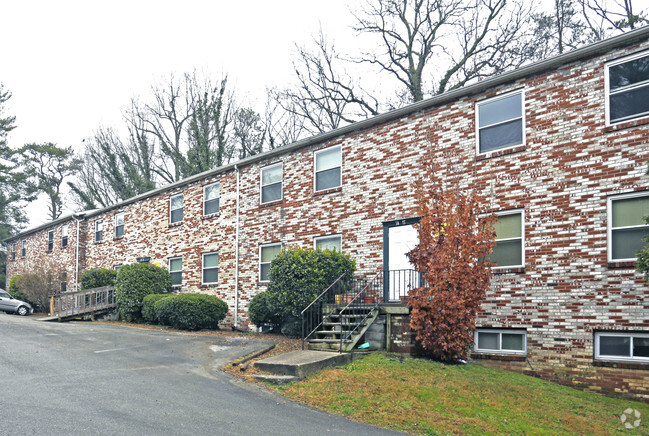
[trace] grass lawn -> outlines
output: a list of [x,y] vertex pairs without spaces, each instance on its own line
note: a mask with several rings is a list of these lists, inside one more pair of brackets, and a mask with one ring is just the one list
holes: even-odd
[[[276,389],[283,395],[329,412],[346,416],[354,420],[415,434],[464,434],[477,435],[492,434],[521,435],[536,434],[559,435],[589,434],[598,435],[621,434],[632,435],[649,434],[649,404],[611,398],[558,385],[525,375],[473,365],[443,365],[437,362],[386,354],[374,354],[343,367],[325,370],[305,380]],[[642,414],[640,426],[631,430],[626,428],[619,418],[627,408],[636,409]]]

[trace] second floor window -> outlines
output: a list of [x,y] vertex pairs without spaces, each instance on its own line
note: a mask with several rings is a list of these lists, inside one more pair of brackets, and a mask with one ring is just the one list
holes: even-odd
[[203,191],[203,195],[204,201],[203,205],[204,211],[203,210],[204,215],[211,215],[219,212],[220,191],[220,187],[219,183],[215,183],[208,185],[204,186]]
[[177,223],[183,220],[183,193],[175,195],[170,197],[170,223]]
[[271,165],[261,169],[261,204],[281,200],[282,198],[282,188],[283,166],[281,162],[277,164]]
[[21,243],[21,256],[24,257],[26,256],[26,242],[24,239]]
[[122,212],[115,215],[114,219],[115,237],[118,238],[122,238],[124,235],[124,227],[125,229],[124,220],[124,213]]
[[103,221],[104,220],[100,219],[95,221],[95,242],[101,242],[103,239]]
[[518,91],[517,93],[497,97],[477,104],[478,148],[478,153],[484,153],[496,150],[520,145],[524,143],[524,126],[523,93]]
[[54,231],[52,230],[53,231],[48,231],[48,235],[47,250],[50,251],[53,249],[54,237]]
[[649,115],[649,53],[645,52],[639,55],[634,55],[606,65],[607,99],[608,106],[607,119],[609,123],[620,122]]
[[15,260],[16,258],[16,243],[13,243],[11,247],[11,256],[12,260]]
[[64,225],[61,230],[61,247],[63,248],[67,246],[68,244],[68,235],[69,227],[68,225]]
[[315,152],[314,156],[315,162],[315,192],[335,188],[342,186],[342,151],[341,146],[334,146]]

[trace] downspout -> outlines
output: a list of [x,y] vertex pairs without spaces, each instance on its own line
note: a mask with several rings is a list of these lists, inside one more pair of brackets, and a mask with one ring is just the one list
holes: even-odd
[[73,214],[73,218],[75,219],[76,223],[76,241],[75,264],[75,292],[79,291],[79,250],[80,228],[80,223],[81,219],[77,219],[76,215]]
[[234,327],[235,329],[239,328],[238,323],[239,299],[239,236],[240,192],[240,174],[238,166],[235,163],[234,168],[236,175],[236,220],[235,227],[236,225],[235,248],[235,308]]

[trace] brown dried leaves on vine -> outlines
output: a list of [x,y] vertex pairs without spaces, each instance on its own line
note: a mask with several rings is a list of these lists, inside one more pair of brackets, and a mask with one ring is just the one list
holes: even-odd
[[473,341],[476,315],[488,289],[491,277],[491,263],[485,258],[492,250],[495,238],[493,227],[495,216],[480,217],[479,213],[484,204],[476,192],[456,187],[444,188],[440,182],[434,179],[418,183],[415,188],[420,221],[418,225],[419,243],[407,256],[424,278],[422,286],[410,292],[409,303],[412,307],[410,325],[416,334],[416,339],[427,354],[442,361],[453,361],[466,358],[468,348]]

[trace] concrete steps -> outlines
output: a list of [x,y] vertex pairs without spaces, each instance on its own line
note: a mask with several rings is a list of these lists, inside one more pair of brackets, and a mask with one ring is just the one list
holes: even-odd
[[339,366],[349,363],[354,359],[354,355],[350,353],[327,352],[307,350],[301,350],[271,357],[259,361],[255,363],[255,367],[263,371],[271,373],[273,375],[255,375],[254,377],[260,380],[273,382],[278,384],[285,383],[302,379],[322,369],[333,366]]

